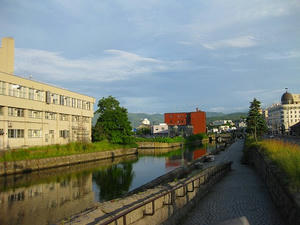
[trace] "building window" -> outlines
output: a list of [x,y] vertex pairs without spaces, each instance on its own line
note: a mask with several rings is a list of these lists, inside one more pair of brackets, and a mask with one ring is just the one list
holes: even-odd
[[60,114],[60,120],[63,121],[68,121],[68,115],[66,114]]
[[45,119],[54,120],[56,120],[56,113],[50,112],[45,112]]
[[34,100],[41,101],[45,101],[45,96],[43,91],[38,90],[34,90]]
[[69,130],[60,130],[60,136],[61,138],[65,138],[69,137]]
[[91,103],[89,102],[87,102],[87,110],[91,110]]
[[5,95],[6,95],[6,83],[1,81],[0,82],[0,94]]
[[42,136],[42,130],[36,129],[29,129],[28,132],[28,137],[31,138],[41,138]]
[[9,116],[24,117],[24,109],[16,108],[8,107],[8,114]]
[[77,108],[82,108],[82,101],[78,99],[77,102]]
[[28,116],[31,118],[41,119],[42,117],[42,112],[41,111],[29,110],[28,112]]
[[50,138],[54,139],[54,130],[49,130],[49,134]]
[[76,108],[76,99],[72,98],[72,107],[75,108]]
[[60,105],[64,105],[65,103],[65,97],[62,95],[60,95]]
[[8,138],[24,138],[24,129],[8,129]]
[[30,88],[29,89],[29,98],[30,100],[34,100],[34,89]]
[[72,116],[72,121],[75,122],[79,122],[79,116]]
[[88,108],[86,106],[86,102],[84,100],[82,103],[82,109],[86,110],[84,109]]
[[55,104],[59,104],[59,102],[58,95],[56,94],[52,94],[52,103]]

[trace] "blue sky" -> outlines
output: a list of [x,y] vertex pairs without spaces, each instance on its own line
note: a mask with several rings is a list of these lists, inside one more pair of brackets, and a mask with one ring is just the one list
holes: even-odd
[[94,97],[98,100],[109,95],[114,96],[131,112],[161,113],[175,111],[192,111],[197,107],[203,110],[225,112],[246,111],[251,100],[256,97],[266,106],[279,101],[285,87],[294,93],[300,93],[300,0],[191,0],[187,1],[179,0],[52,0],[45,1],[31,0],[0,0],[0,37],[9,36],[15,38],[15,74],[26,77],[32,74],[33,79],[53,84]]

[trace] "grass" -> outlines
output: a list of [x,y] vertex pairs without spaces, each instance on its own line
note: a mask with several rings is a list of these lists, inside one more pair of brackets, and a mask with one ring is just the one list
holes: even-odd
[[79,143],[77,142],[64,145],[54,145],[42,146],[32,147],[25,149],[24,148],[20,149],[11,150],[5,151],[0,153],[0,162],[16,161],[23,160],[37,159],[55,157],[65,156],[79,154],[95,152],[107,151],[111,150],[131,148],[136,146],[135,144],[129,145],[112,144],[106,140],[102,141],[93,143]]
[[260,148],[266,156],[276,164],[286,175],[288,179],[289,186],[294,190],[299,190],[300,186],[300,146],[295,144],[290,143],[278,140],[262,140],[256,143],[254,140],[247,139],[245,145],[246,149],[251,150],[251,147]]
[[280,168],[285,172],[289,179],[291,187],[293,187],[299,189],[300,187],[300,146],[298,145],[285,142],[277,140],[265,140],[258,143],[261,147],[265,154],[273,161],[277,164],[279,168]]
[[171,137],[160,137],[150,138],[146,138],[136,137],[135,141],[138,142],[152,142],[167,143],[171,143],[184,142],[184,139],[185,138],[177,136],[179,137],[169,138]]

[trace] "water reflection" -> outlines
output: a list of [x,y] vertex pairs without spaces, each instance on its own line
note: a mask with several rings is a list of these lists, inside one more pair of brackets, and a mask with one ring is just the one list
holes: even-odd
[[23,174],[12,176],[0,177],[0,224],[21,224],[25,225],[38,224],[52,224],[92,206],[100,202],[120,197],[127,192],[132,190],[179,166],[189,163],[200,157],[212,148],[211,146],[201,146],[199,147],[190,147],[183,149],[179,149],[149,150],[141,152],[138,157],[135,155],[122,158],[118,158],[89,163],[40,171],[27,174]]
[[99,192],[98,200],[100,201],[104,201],[120,197],[129,191],[134,175],[133,169],[132,162],[127,162],[125,163],[121,163],[117,165],[114,165],[104,170],[93,172],[93,180],[97,185],[100,191]]

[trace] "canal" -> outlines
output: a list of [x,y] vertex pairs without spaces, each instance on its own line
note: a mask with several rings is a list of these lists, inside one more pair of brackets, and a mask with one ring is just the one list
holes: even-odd
[[169,150],[142,150],[136,155],[75,165],[71,166],[45,170],[27,174],[13,175],[5,177],[0,177],[0,224],[20,225],[45,224],[52,224],[79,212],[96,205],[100,202],[106,201],[121,197],[128,192],[182,165],[184,165],[204,155],[205,153],[214,149],[215,145],[205,145],[196,147],[186,147],[181,149]]

